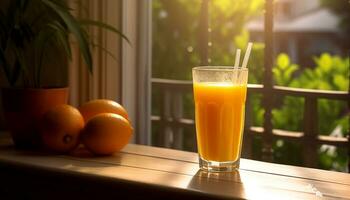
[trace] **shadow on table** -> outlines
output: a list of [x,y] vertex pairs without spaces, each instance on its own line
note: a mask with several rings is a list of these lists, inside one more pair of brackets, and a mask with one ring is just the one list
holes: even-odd
[[205,172],[207,171],[198,170],[188,185],[187,188],[198,192],[214,194],[215,198],[226,198],[233,197],[245,199],[246,196],[244,187],[241,181],[241,177],[239,171],[221,173]]

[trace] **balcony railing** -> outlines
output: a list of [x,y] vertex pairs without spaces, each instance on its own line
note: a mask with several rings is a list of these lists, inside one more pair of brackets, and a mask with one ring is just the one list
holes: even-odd
[[[266,131],[266,127],[255,127],[250,125],[249,116],[251,115],[249,98],[247,98],[247,107],[246,105],[247,120],[245,126],[243,152],[243,157],[252,158],[252,154],[253,140],[254,136],[258,135],[262,138],[263,144],[263,155],[262,159],[265,161],[273,161],[273,157],[272,144],[275,139],[283,139],[296,142],[301,143],[303,147],[304,165],[308,167],[317,167],[317,153],[319,145],[325,144],[343,148],[347,148],[350,154],[350,142],[349,137],[336,137],[318,134],[317,105],[317,100],[321,98],[324,99],[330,99],[344,101],[349,101],[350,97],[349,93],[344,91],[330,91],[306,89],[284,87],[278,86],[273,86],[267,94],[263,85],[248,84],[248,96],[254,94],[261,94],[264,96],[273,96],[277,98],[281,98],[285,96],[289,96],[300,97],[304,99],[303,132],[298,132],[276,129],[272,128],[271,132]],[[162,79],[153,78],[152,85],[153,90],[158,91],[160,100],[160,115],[156,116],[152,116],[152,123],[157,123],[159,128],[158,139],[155,145],[179,149],[183,149],[184,141],[184,133],[183,129],[188,126],[194,128],[194,119],[187,119],[183,117],[183,99],[184,95],[193,94],[192,85],[192,81],[185,81]],[[265,114],[264,125],[271,123],[271,116],[267,119]],[[271,103],[271,109],[275,106]],[[196,134],[194,132],[189,134]],[[195,147],[195,140],[193,144]]]

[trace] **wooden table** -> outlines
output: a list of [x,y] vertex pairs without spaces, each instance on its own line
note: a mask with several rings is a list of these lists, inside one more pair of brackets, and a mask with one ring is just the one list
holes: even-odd
[[199,170],[197,154],[188,152],[131,144],[120,152],[108,157],[87,157],[83,158],[64,155],[53,155],[37,152],[21,151],[14,148],[9,138],[1,138],[0,143],[0,199],[12,198],[23,199],[99,199],[110,198],[159,199],[243,199],[350,199],[350,174],[268,163],[244,159],[241,160],[241,169],[234,173],[206,173]]

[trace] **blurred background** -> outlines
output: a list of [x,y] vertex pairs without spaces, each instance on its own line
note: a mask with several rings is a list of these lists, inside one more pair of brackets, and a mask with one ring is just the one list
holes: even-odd
[[[264,26],[265,0],[152,0],[152,144],[159,146],[196,151],[195,129],[194,124],[194,109],[191,85],[191,68],[200,65],[233,65],[236,48],[245,49],[248,41],[255,42],[249,65],[249,84],[262,84],[264,67]],[[274,0],[273,54],[274,62],[272,70],[273,84],[279,86],[321,90],[326,91],[349,91],[350,10],[349,0]],[[272,124],[274,129],[283,130],[295,135],[302,134],[305,123],[317,120],[317,130],[319,136],[331,136],[337,138],[347,138],[349,128],[349,109],[346,101],[317,98],[317,113],[313,113],[314,116],[304,119],[304,98],[288,96],[274,98],[272,112]],[[330,170],[343,171],[348,171],[349,156],[347,145],[335,146],[317,143],[314,156],[315,163],[312,167]],[[272,162],[301,166],[305,166],[307,156],[304,150],[305,144],[298,140],[292,140],[281,138],[274,138],[272,142]],[[262,104],[262,93],[251,93],[247,105],[247,123],[252,127],[262,127],[264,122],[264,114],[265,110]],[[262,150],[265,142],[258,133],[250,138],[250,142],[244,144],[243,153],[244,157],[260,160],[264,160]],[[179,119],[176,123],[163,124],[165,118],[170,120]]]

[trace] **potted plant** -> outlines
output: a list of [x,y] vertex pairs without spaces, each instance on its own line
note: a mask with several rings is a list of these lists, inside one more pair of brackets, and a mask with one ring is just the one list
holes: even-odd
[[[38,128],[41,116],[49,109],[54,106],[67,103],[68,95],[68,87],[58,87],[47,84],[43,84],[43,75],[47,78],[55,77],[54,69],[67,67],[66,61],[71,59],[70,35],[78,45],[82,56],[90,72],[92,72],[92,66],[91,45],[90,38],[85,26],[90,25],[97,26],[115,32],[127,40],[125,36],[116,29],[111,26],[97,21],[89,20],[82,20],[78,19],[71,14],[72,9],[68,7],[66,1],[54,0],[10,0],[2,3],[0,7],[0,67],[7,80],[9,86],[2,88],[2,94],[3,108],[6,121],[14,142],[17,147],[37,147],[40,143]],[[57,62],[63,63],[57,66]]]

